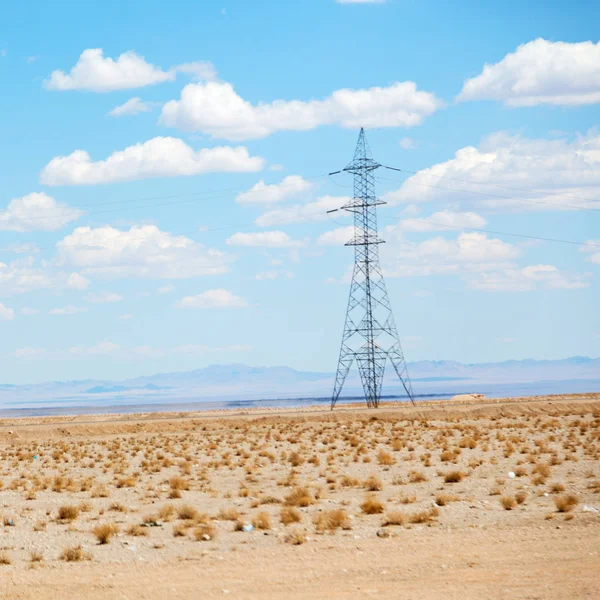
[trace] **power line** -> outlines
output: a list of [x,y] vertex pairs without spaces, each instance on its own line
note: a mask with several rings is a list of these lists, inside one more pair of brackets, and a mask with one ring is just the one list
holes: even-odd
[[[544,237],[540,236],[536,236],[493,230],[448,224],[429,220],[426,221],[418,219],[404,219],[404,221],[409,221],[426,223],[449,228],[465,230],[509,236],[535,240],[575,245],[596,247],[600,248],[600,244],[596,244],[592,242],[584,242],[578,241]],[[382,218],[393,220],[396,218],[383,216]]]
[[[120,204],[126,202],[143,202],[149,200],[158,200],[194,196],[194,198],[177,202],[172,202],[150,205],[145,208],[154,208],[187,203],[192,202],[197,200],[196,196],[200,196],[202,200],[210,200],[222,197],[232,192],[239,191],[246,189],[245,187],[238,187],[234,188],[226,188],[201,192],[195,192],[188,194],[165,196],[159,196],[125,200],[112,200],[107,202],[93,203],[70,207],[68,211],[51,215],[19,218],[19,221],[27,221],[53,219],[59,219],[70,216],[78,217],[82,216],[79,209],[89,206],[100,206],[116,204]],[[112,212],[117,212],[139,208],[144,208],[143,206],[118,207],[120,208],[88,212],[83,211],[85,215],[89,215],[102,214]],[[306,181],[314,181],[327,178],[326,174],[306,178],[302,178]],[[294,185],[292,182],[287,184],[279,184],[278,187],[288,187]]]
[[[537,204],[541,204],[569,209],[581,210],[600,211],[600,208],[589,207],[560,203],[554,203],[538,200],[511,197],[494,194],[490,194],[473,190],[450,188],[432,184],[428,184],[410,180],[409,178],[402,181],[409,185],[416,185],[450,191],[473,194],[499,199],[513,200],[521,202],[527,202]],[[402,170],[390,167],[384,167],[388,169],[402,172]],[[392,179],[379,177],[380,180],[397,181]],[[434,176],[440,178],[445,178],[442,176]],[[453,178],[447,178],[449,179],[456,180]],[[465,183],[469,183],[466,179]]]
[[[176,234],[171,234],[175,237],[185,235],[195,235],[219,231],[235,229],[246,226],[254,226],[256,222],[252,221],[203,229],[200,231],[197,229],[180,232]],[[272,225],[298,220],[298,215],[286,218],[278,219],[271,221]],[[325,215],[321,208],[319,210],[302,215],[302,218]],[[56,244],[51,246],[36,246],[35,251],[44,250],[48,250],[56,248]],[[141,236],[134,238],[129,238],[129,241],[149,240],[148,236]],[[87,244],[86,248],[104,248],[100,244]],[[15,252],[14,248],[9,247],[7,248],[0,248],[0,252]],[[64,244],[60,247],[74,247],[78,244]]]
[[[477,185],[485,185],[499,187],[510,190],[528,193],[534,193],[553,196],[560,196],[573,198],[586,201],[587,202],[598,202],[597,199],[558,192],[545,191],[532,189],[518,188],[497,183],[489,182],[477,181],[452,177],[444,175],[439,175],[431,174],[432,177],[447,179],[455,181]],[[406,169],[395,168],[383,165],[386,169],[407,173],[414,175],[418,175],[422,172]],[[564,206],[571,207],[571,205],[566,205]]]

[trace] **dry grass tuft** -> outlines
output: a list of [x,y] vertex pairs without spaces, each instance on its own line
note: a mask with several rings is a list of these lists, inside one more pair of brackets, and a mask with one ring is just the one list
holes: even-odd
[[138,537],[143,537],[148,536],[148,528],[142,526],[138,524],[133,524],[127,529],[126,533],[131,536]]
[[515,494],[515,496],[516,502],[520,505],[524,504],[527,498],[527,493],[524,491],[520,491]]
[[318,533],[322,533],[326,531],[332,532],[339,528],[346,530],[350,530],[352,527],[351,519],[344,509],[335,509],[333,510],[324,511],[315,515],[313,522]]
[[459,500],[457,497],[451,494],[439,493],[435,497],[435,501],[436,505],[441,506],[445,506],[452,502]]
[[577,504],[579,503],[579,499],[573,494],[569,494],[561,496],[555,498],[554,501],[558,512],[569,512],[574,509]]
[[200,515],[199,511],[195,508],[189,505],[181,505],[177,510],[177,515],[178,519],[183,520],[196,520]]
[[383,485],[380,479],[373,475],[366,479],[364,483],[364,487],[369,491],[380,491],[383,489]]
[[514,509],[517,505],[517,501],[514,496],[505,495],[500,498],[500,503],[505,510],[510,510]]
[[384,508],[384,504],[374,495],[367,495],[360,506],[361,510],[366,514],[379,514],[383,512]]
[[428,524],[434,522],[440,513],[438,507],[432,507],[426,510],[419,511],[410,515],[409,518],[410,523],[419,524]]
[[219,511],[218,516],[220,520],[232,521],[236,521],[241,517],[240,512],[237,508],[233,507],[229,507],[227,508],[223,508]]
[[8,565],[12,564],[12,561],[8,554],[7,555],[5,552],[1,553],[0,554],[0,565]]
[[62,560],[68,562],[77,562],[85,560],[91,560],[91,558],[88,554],[84,552],[81,546],[77,546],[66,548],[62,551],[59,557],[61,561]]
[[106,523],[94,526],[93,533],[101,545],[108,544],[111,538],[118,533],[119,529],[117,525],[113,524]]
[[284,541],[292,545],[301,545],[307,542],[307,538],[305,533],[301,530],[297,529],[294,529],[285,536]]
[[461,471],[457,470],[453,470],[445,473],[444,478],[444,483],[456,483],[461,481],[465,478],[465,473]]
[[314,503],[314,499],[307,487],[296,487],[286,496],[284,501],[287,506],[293,506],[306,507]]
[[211,523],[205,523],[193,529],[192,535],[196,541],[210,541],[216,539],[217,532],[215,526]]
[[288,525],[294,523],[298,523],[302,521],[301,513],[296,508],[290,507],[282,507],[280,513],[280,520],[283,525]]
[[399,511],[393,511],[386,514],[382,522],[382,526],[401,526],[405,524],[406,518],[405,514]]
[[59,507],[56,520],[64,522],[76,520],[78,518],[80,511],[79,507],[74,505],[66,505]]
[[251,522],[255,529],[262,530],[271,530],[271,522],[270,515],[266,512],[260,512],[252,518]]

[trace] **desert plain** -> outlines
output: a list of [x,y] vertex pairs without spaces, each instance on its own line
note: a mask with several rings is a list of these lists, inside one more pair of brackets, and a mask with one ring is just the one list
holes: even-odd
[[342,404],[332,412],[323,406],[298,409],[0,419],[0,599],[185,599],[215,597],[294,599],[304,598],[501,599],[559,599],[600,598],[600,393],[528,398],[385,404],[376,410]]

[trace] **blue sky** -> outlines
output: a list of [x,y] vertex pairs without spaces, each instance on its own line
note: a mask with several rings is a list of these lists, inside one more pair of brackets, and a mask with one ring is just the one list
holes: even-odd
[[[86,378],[117,378],[231,362],[333,371],[336,367],[353,255],[342,243],[349,238],[350,217],[339,212],[327,217],[325,211],[342,204],[352,188],[348,175],[326,176],[350,161],[360,126],[364,124],[375,159],[406,172],[377,171],[378,194],[389,203],[380,209],[381,255],[400,336],[408,360],[449,359],[470,362],[599,354],[600,186],[600,48],[597,29],[600,7],[594,2],[439,2],[391,0],[384,2],[255,2],[222,0],[202,2],[4,3],[0,28],[0,73],[5,83],[0,100],[0,366],[0,382],[17,383]],[[540,241],[492,232],[584,242],[588,245]]]

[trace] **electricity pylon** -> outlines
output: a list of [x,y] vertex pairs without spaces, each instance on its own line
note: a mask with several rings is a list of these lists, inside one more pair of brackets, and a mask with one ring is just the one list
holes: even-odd
[[379,404],[386,362],[389,358],[410,400],[414,402],[412,388],[397,331],[379,260],[379,244],[384,242],[378,235],[376,206],[386,204],[375,196],[374,171],[382,166],[372,159],[363,128],[361,128],[353,160],[343,171],[354,175],[354,197],[340,208],[354,214],[354,237],[344,245],[355,247],[355,262],[338,365],[331,404],[333,410],[341,392],[348,372],[355,359],[358,367],[368,408],[376,408]]

